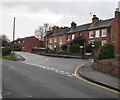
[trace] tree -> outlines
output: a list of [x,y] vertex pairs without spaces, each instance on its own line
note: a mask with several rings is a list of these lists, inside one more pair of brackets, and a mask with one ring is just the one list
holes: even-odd
[[64,43],[61,47],[62,50],[65,51],[68,49],[67,45],[65,44]]
[[46,23],[42,26],[38,26],[40,27],[36,28],[34,34],[35,32],[35,37],[38,38],[38,39],[43,41],[44,39],[45,34],[46,36],[48,29],[49,31],[49,27],[50,27],[48,23]]
[[82,46],[83,45],[85,40],[84,39],[83,37],[79,36],[80,37],[75,37],[72,42],[72,44],[77,44]]
[[4,34],[0,36],[0,41],[2,42],[2,46],[5,47],[7,44],[8,46],[8,44],[10,40],[9,41],[8,37]]

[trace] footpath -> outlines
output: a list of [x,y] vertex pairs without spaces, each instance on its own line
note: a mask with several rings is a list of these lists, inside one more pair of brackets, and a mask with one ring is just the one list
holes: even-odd
[[90,65],[92,64],[87,64],[89,65],[84,65],[84,66],[79,68],[78,70],[78,74],[87,80],[88,80],[92,82],[96,83],[103,86],[116,90],[120,92],[120,88],[119,84],[120,82],[120,78],[107,74],[99,71],[95,69]]

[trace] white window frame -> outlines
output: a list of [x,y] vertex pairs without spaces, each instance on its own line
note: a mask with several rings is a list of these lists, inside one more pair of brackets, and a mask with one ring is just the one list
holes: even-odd
[[81,33],[79,33],[79,36],[83,36],[83,34]]
[[60,36],[60,43],[62,43],[62,36]]
[[95,40],[89,40],[88,42],[90,45],[90,43],[94,44]]
[[96,30],[95,33],[95,38],[99,38],[100,36],[100,30]]
[[72,41],[75,37],[75,34],[72,34]]
[[58,45],[54,45],[54,48],[58,47],[56,46]]
[[50,44],[49,47],[49,49],[52,49],[52,44]]
[[18,41],[18,45],[19,44],[22,42]]
[[67,35],[67,41],[70,41],[70,35]]
[[94,38],[94,31],[90,31],[89,34],[89,38]]
[[106,44],[107,41],[106,40],[102,40],[101,42],[101,46],[102,45]]
[[102,29],[102,37],[106,37],[107,35],[107,30],[106,29]]
[[24,39],[23,42],[24,43],[25,43]]
[[50,38],[50,43],[52,43],[52,38]]
[[57,38],[55,36],[54,38],[54,42],[57,42]]

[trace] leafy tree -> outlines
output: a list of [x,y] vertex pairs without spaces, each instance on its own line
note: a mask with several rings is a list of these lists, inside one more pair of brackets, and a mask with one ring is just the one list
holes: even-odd
[[83,45],[85,40],[84,39],[83,37],[79,36],[80,37],[76,37],[72,40],[72,44],[74,44]]
[[86,43],[85,48],[86,53],[91,53],[92,51],[92,49],[91,45],[93,44],[87,44]]

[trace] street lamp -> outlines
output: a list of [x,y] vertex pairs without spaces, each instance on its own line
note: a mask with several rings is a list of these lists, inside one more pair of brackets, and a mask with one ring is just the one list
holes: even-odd
[[92,54],[93,58],[92,61],[93,63],[94,55],[94,51],[95,45],[93,44],[91,45],[92,49]]
[[81,45],[80,48],[81,50],[82,48],[82,52],[83,58],[84,60],[85,48],[85,42],[82,47]]

